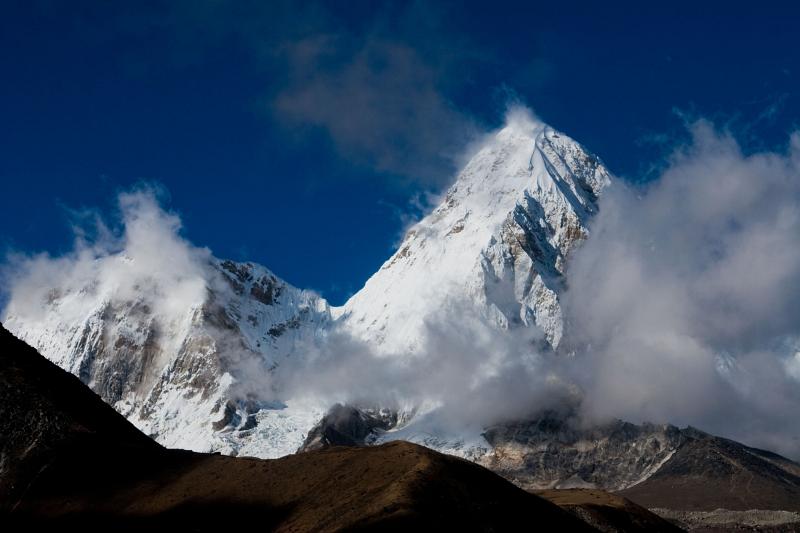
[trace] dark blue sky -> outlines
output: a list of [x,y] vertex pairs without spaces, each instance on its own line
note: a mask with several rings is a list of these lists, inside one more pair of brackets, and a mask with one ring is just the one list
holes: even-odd
[[9,250],[63,252],[71,248],[70,210],[93,207],[112,214],[116,194],[143,181],[161,183],[169,194],[167,206],[181,214],[189,240],[211,248],[217,256],[262,263],[293,284],[317,290],[339,304],[387,259],[421,192],[443,188],[453,171],[453,159],[473,133],[499,125],[509,95],[516,95],[548,123],[578,139],[625,179],[644,182],[683,135],[683,117],[706,117],[733,131],[748,150],[781,147],[797,124],[800,66],[796,43],[800,11],[785,2],[627,2],[601,6],[599,2],[390,3],[362,2],[309,3],[189,1],[164,2],[14,1],[0,3],[0,247]]

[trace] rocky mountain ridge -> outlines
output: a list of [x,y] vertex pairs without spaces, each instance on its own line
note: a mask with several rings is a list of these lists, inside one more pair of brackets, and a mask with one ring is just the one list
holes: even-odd
[[[570,413],[549,412],[534,420],[496,425],[482,432],[483,445],[466,444],[446,451],[467,458],[499,474],[525,489],[535,491],[554,489],[603,489],[617,492],[644,507],[692,511],[713,511],[717,509],[744,511],[752,509],[800,511],[800,464],[768,451],[757,449],[689,427],[681,428],[672,425],[634,424],[618,420],[585,427]],[[347,406],[336,406],[311,431],[303,449],[323,449],[330,446],[359,446],[389,442],[398,438],[434,448],[441,447],[438,436],[410,431],[384,414],[360,410]]]
[[[296,413],[273,396],[269,373],[302,344],[314,341],[331,319],[328,304],[313,292],[298,290],[274,276],[270,271],[258,265],[212,259],[205,265],[198,282],[202,289],[191,304],[171,314],[160,313],[147,298],[119,299],[114,286],[92,283],[66,290],[51,289],[43,312],[32,318],[18,313],[13,299],[6,311],[5,323],[9,329],[61,367],[74,374],[144,432],[166,446],[198,450],[268,456],[290,454],[297,446],[282,447],[278,435],[270,435],[276,424],[283,426],[281,433],[291,432],[297,418],[314,420],[317,413]],[[143,295],[158,289],[158,279],[143,279],[139,282]],[[77,320],[68,321],[61,308],[80,308]],[[125,262],[136,260],[119,254],[103,260]],[[308,428],[300,427],[295,439],[301,442]],[[262,440],[259,435],[261,428],[268,435]]]

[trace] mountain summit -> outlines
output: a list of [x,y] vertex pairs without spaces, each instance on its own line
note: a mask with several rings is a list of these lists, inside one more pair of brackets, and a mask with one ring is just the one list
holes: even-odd
[[465,166],[438,206],[427,216],[409,229],[398,249],[352,298],[344,305],[343,320],[353,333],[383,352],[417,352],[424,346],[425,319],[450,304],[467,301],[475,303],[486,320],[501,329],[532,326],[539,329],[550,347],[557,348],[563,334],[562,314],[559,300],[565,259],[578,242],[588,235],[588,220],[597,210],[598,197],[611,181],[609,173],[599,160],[570,138],[527,116],[519,115],[511,119]]

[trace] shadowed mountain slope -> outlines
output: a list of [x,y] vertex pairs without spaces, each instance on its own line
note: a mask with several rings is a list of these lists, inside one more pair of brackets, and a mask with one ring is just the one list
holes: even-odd
[[751,448],[736,442],[689,428],[681,431],[687,436],[686,440],[666,463],[648,479],[619,493],[648,508],[656,507],[694,511],[710,511],[720,508],[734,510],[758,509],[800,511],[800,465],[771,452]]
[[[634,424],[616,420],[602,426],[582,428],[567,417],[549,414],[530,421],[504,424],[488,429],[483,435],[492,445],[492,451],[477,460],[484,466],[528,490],[585,488],[613,491],[646,508],[663,508],[688,511],[739,510],[758,509],[800,511],[800,465],[775,453],[749,447],[737,442],[708,434],[691,427],[681,428],[669,425]],[[310,432],[303,450],[313,450],[335,445],[361,445],[390,440],[396,433],[392,425],[398,422],[387,413],[336,405]],[[407,439],[409,432],[398,432]]]
[[645,508],[638,505],[623,497],[595,489],[553,489],[536,492],[537,494],[571,512],[593,526],[604,532],[627,533],[646,531],[657,533],[679,533],[681,529]]
[[74,376],[63,371],[0,326],[0,511],[14,505],[32,482],[53,464],[66,460],[75,453],[87,458],[100,451],[113,448],[122,455],[134,454],[145,458],[163,452],[161,446],[140,432]]
[[368,448],[332,448],[271,460],[210,455],[162,448],[133,427],[78,380],[46,360],[0,326],[0,458],[1,513],[6,515],[3,523],[13,526],[79,527],[83,530],[175,530],[204,531],[252,522],[267,530],[284,531],[400,530],[437,528],[476,531],[518,530],[521,523],[528,531],[591,531],[587,525],[550,502],[523,491],[480,466],[409,443],[399,442]]

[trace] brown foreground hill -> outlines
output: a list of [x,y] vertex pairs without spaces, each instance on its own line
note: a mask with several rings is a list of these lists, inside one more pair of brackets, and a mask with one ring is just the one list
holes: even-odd
[[[608,488],[619,484],[621,478],[630,476],[630,472],[642,472],[642,464],[657,464],[656,469],[643,480],[614,491],[642,507],[692,512],[711,512],[721,509],[736,511],[760,510],[800,512],[800,464],[774,453],[754,448],[692,428],[666,427],[668,446],[647,425],[637,426],[620,420],[596,429],[582,430],[570,427],[569,420],[559,416],[546,416],[541,418],[492,428],[485,435],[496,447],[495,452],[482,464],[529,490],[576,485],[585,488]],[[335,405],[310,432],[302,450],[318,450],[330,446],[363,445],[374,431],[391,427],[394,421],[381,413],[363,411],[351,406]]]
[[645,508],[640,506],[621,496],[597,489],[577,489],[553,489],[537,491],[537,494],[569,511],[601,531],[621,533],[628,533],[644,531],[655,533],[679,533],[682,529]]
[[139,432],[73,376],[55,366],[0,326],[0,512],[4,530],[42,526],[77,528],[84,530],[160,530],[201,531],[256,526],[262,530],[286,531],[439,530],[492,531],[591,531],[584,522],[544,499],[528,493],[478,465],[403,441],[370,448],[333,448],[271,460],[229,457],[165,449]]

